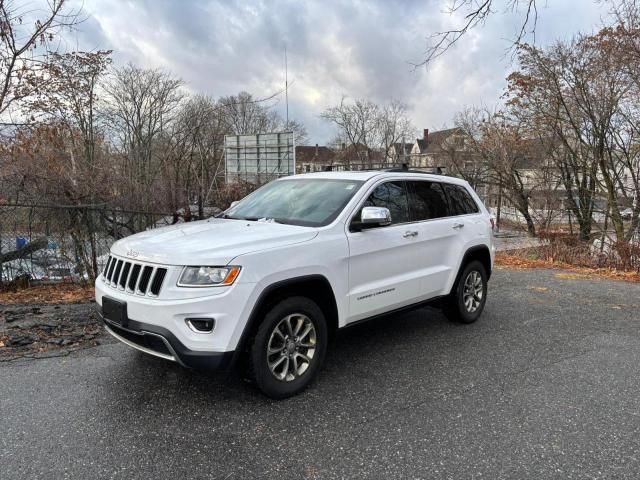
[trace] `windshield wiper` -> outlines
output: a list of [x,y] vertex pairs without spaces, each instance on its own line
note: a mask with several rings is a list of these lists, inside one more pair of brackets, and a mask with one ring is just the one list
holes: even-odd
[[287,224],[287,222],[281,219],[270,217],[257,217],[253,216],[255,217],[245,217],[244,220],[251,221],[256,221],[262,223],[270,223]]
[[266,217],[252,216],[251,217],[231,216],[225,213],[221,213],[215,217],[217,218],[248,221],[252,221],[264,223],[268,223],[289,224],[285,220],[277,218],[270,217]]
[[229,219],[236,220],[245,220],[245,218],[231,216],[223,212],[223,213],[216,215],[215,218]]

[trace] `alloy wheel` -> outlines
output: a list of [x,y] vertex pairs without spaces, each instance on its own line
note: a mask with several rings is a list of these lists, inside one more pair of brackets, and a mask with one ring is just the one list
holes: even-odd
[[473,270],[466,277],[463,288],[463,301],[467,312],[474,313],[480,306],[482,302],[484,291],[482,278],[480,272]]
[[271,334],[267,346],[267,363],[273,376],[281,381],[290,382],[302,376],[309,368],[316,352],[317,338],[315,326],[309,317],[303,314],[296,313],[288,315],[278,322]]

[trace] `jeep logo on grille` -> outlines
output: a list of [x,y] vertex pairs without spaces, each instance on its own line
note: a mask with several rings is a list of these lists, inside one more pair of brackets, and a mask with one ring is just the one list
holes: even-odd
[[128,252],[127,250],[126,256],[130,257],[135,258],[139,256],[139,252],[135,250],[129,250]]

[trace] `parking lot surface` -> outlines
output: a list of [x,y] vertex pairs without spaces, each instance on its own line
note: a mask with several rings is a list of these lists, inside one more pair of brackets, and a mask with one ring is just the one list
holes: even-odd
[[0,363],[0,479],[68,478],[211,478],[215,479],[446,478],[637,478],[640,466],[640,285],[613,281],[584,279],[562,271],[538,270],[520,271],[496,270],[490,284],[489,300],[482,318],[473,325],[450,324],[437,310],[427,308],[363,324],[341,332],[329,349],[326,365],[317,382],[302,395],[280,402],[264,398],[250,384],[208,376],[141,354],[115,342],[59,358],[25,359]]

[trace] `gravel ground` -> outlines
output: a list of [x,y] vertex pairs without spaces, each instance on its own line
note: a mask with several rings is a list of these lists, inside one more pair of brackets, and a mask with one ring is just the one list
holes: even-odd
[[0,475],[3,479],[78,478],[348,479],[363,478],[519,478],[637,478],[640,467],[640,285],[613,281],[574,279],[570,273],[546,270],[515,271],[497,270],[490,283],[490,297],[483,317],[473,325],[450,324],[436,310],[426,309],[364,324],[341,332],[329,351],[326,367],[313,387],[300,396],[278,403],[265,398],[247,383],[204,375],[134,351],[118,343],[105,344],[57,358],[23,359],[0,363]]

